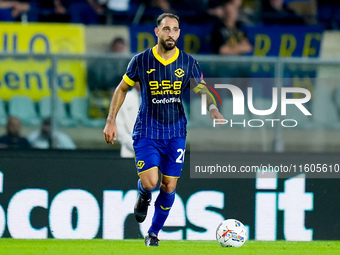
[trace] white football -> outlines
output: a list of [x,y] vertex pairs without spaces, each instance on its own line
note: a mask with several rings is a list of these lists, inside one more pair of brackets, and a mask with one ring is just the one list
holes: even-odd
[[244,244],[247,239],[247,232],[245,226],[239,221],[235,219],[227,219],[219,224],[216,231],[216,239],[220,244],[223,247],[240,247]]

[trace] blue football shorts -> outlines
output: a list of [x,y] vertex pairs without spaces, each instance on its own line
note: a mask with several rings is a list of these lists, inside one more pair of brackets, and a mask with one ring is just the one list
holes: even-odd
[[164,176],[176,178],[180,177],[184,162],[184,158],[185,148],[186,139],[177,137],[170,139],[163,139],[157,140],[146,138],[141,138],[134,140],[133,144],[135,152],[135,159],[138,175],[147,171],[157,166],[161,172]]

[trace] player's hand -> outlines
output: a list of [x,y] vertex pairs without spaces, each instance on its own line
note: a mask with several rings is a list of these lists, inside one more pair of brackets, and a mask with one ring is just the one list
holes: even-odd
[[107,120],[106,124],[103,131],[105,140],[108,144],[114,144],[114,142],[117,138],[117,129],[115,121],[111,121]]
[[[224,116],[216,109],[212,109],[210,112],[210,116],[213,121],[215,119],[220,120],[224,120]],[[226,123],[223,121],[219,121],[215,124],[220,125],[222,125]]]

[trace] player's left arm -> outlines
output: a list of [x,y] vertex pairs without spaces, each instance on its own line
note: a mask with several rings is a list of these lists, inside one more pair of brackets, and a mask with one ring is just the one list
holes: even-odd
[[[202,100],[202,95],[208,93],[205,91],[209,91],[209,90],[204,84],[202,71],[201,70],[197,61],[195,59],[191,75],[191,78],[193,78],[197,81],[196,86],[199,82],[200,88],[192,88],[201,98]],[[211,119],[224,119],[223,115],[220,113],[212,98],[210,96],[206,96],[207,102],[207,110],[209,110]],[[219,121],[216,125],[220,125]]]
[[[210,96],[209,97],[206,92],[208,89],[205,85],[201,90],[196,93],[202,98],[202,95],[205,94],[208,96],[206,96],[207,104],[207,110],[209,110],[211,119],[224,119],[224,116],[219,112],[218,108],[215,104],[212,98]],[[219,125],[219,123],[216,124]]]

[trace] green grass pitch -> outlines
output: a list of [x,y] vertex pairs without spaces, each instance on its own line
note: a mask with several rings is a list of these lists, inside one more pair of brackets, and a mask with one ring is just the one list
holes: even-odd
[[323,254],[331,255],[340,254],[340,241],[327,241],[295,242],[277,241],[269,242],[248,240],[241,248],[223,248],[215,241],[160,241],[160,247],[145,247],[143,239],[133,240],[104,240],[100,239],[88,240],[59,240],[55,239],[39,240],[31,240],[9,239],[4,238],[0,240],[0,254],[13,255],[91,255],[117,255],[122,254],[126,255],[163,254],[179,255],[204,254],[212,255],[217,254],[226,254],[230,255],[237,254],[245,255],[254,254],[266,255],[295,254],[306,254],[310,255]]

